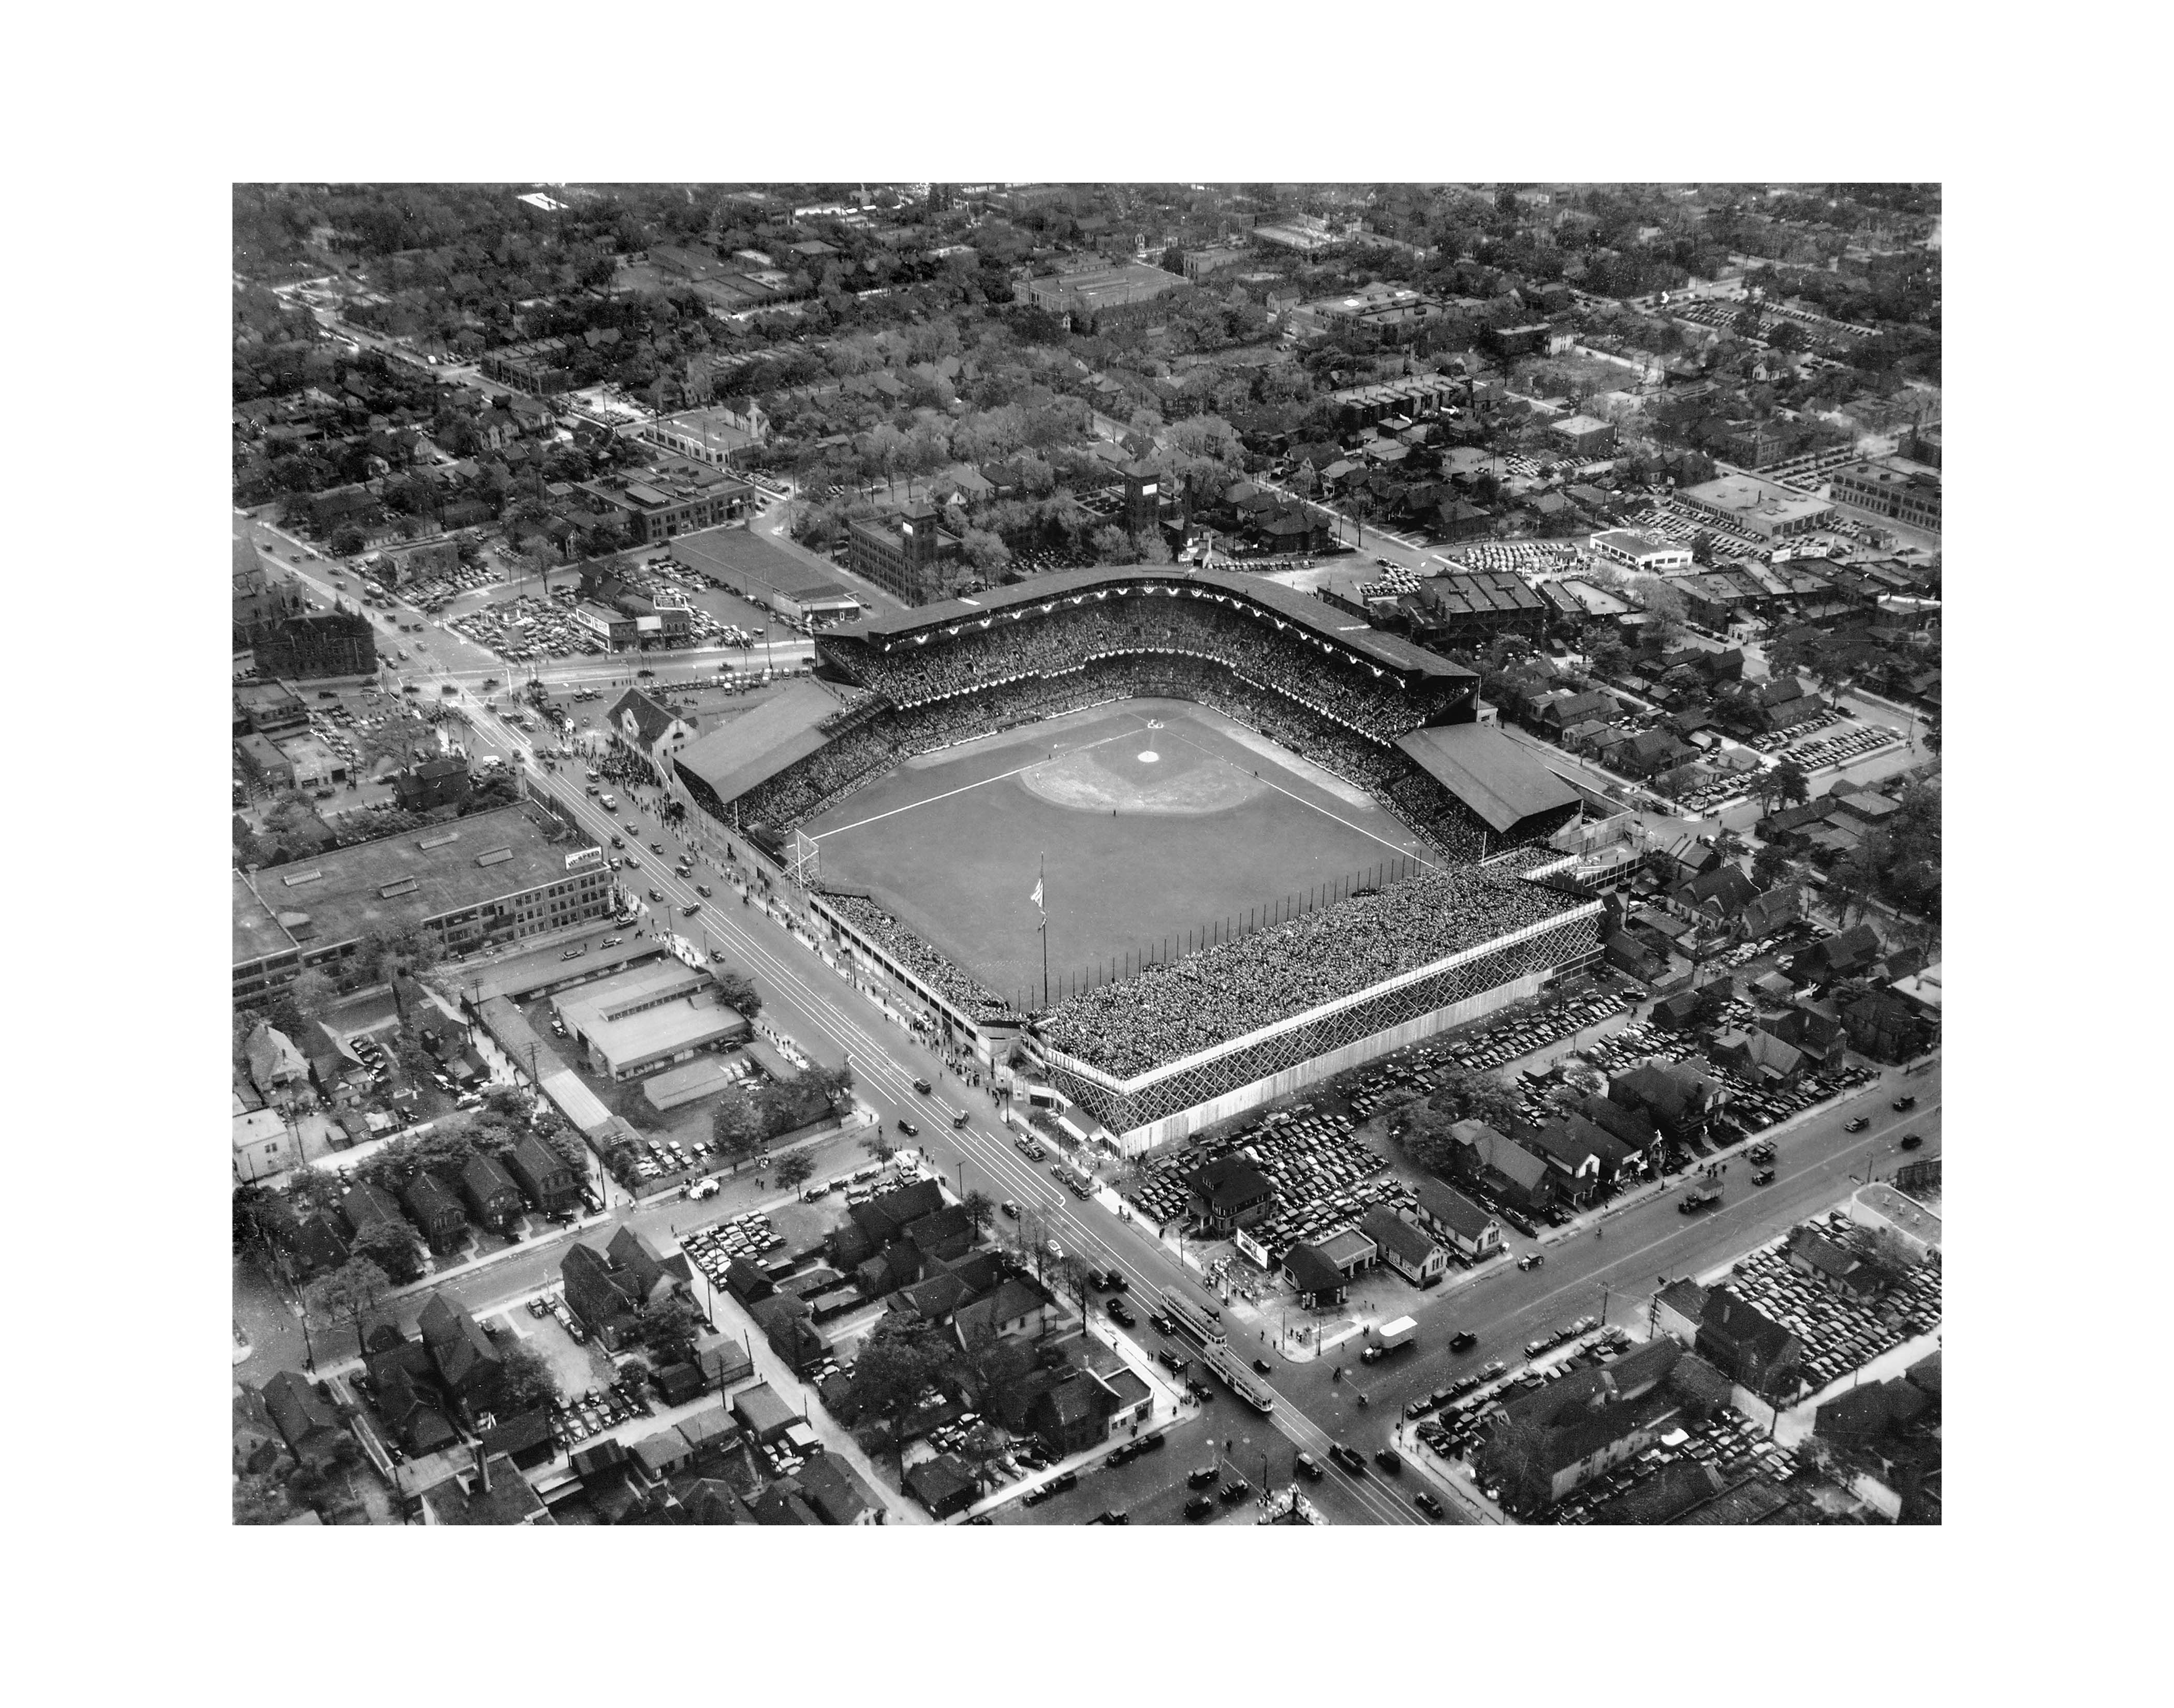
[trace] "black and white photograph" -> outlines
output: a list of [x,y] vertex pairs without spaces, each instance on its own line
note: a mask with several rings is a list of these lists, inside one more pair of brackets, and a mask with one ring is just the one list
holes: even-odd
[[1477,1700],[1684,1708],[1690,1696],[2090,1705],[2143,1700],[2160,1495],[2150,1463],[2158,1237],[2157,546],[2148,55],[2120,20],[1829,8],[1753,14],[1421,8],[419,8],[121,16],[26,30],[17,437],[45,451],[18,482],[16,1084],[19,1311],[23,1697],[91,1705],[276,1689],[343,1708],[403,1684],[464,1699],[965,1701]]
[[251,1526],[1938,1526],[1942,1520],[1942,193],[1938,183],[855,181],[235,183],[232,214],[233,1522]]

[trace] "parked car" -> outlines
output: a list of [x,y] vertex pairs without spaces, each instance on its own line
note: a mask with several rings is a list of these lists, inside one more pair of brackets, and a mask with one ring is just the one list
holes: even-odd
[[1003,1213],[1016,1220],[1022,1214],[1021,1207],[1014,1201],[1006,1199],[1000,1203],[999,1208]]
[[1444,1515],[1443,1509],[1436,1498],[1429,1491],[1423,1489],[1414,1494],[1414,1505],[1434,1518],[1441,1518]]

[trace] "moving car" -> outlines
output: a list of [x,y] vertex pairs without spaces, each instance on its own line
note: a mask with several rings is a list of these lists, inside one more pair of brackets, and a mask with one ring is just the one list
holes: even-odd
[[1256,1358],[1252,1362],[1252,1367],[1256,1372],[1264,1376],[1273,1376],[1274,1373],[1274,1367],[1263,1358]]
[[1469,1331],[1461,1331],[1452,1337],[1448,1343],[1450,1351],[1453,1354],[1460,1354],[1469,1349],[1476,1343],[1476,1336]]
[[933,1085],[927,1078],[917,1078],[913,1080],[914,1089],[921,1094],[927,1095],[933,1092]]
[[1000,1210],[1006,1215],[1015,1219],[1021,1215],[1021,1208],[1016,1202],[1008,1199],[1002,1202],[999,1206]]
[[1755,1173],[1752,1177],[1752,1184],[1755,1186],[1764,1186],[1771,1183],[1776,1176],[1774,1169],[1767,1168]]
[[586,952],[584,946],[576,945],[564,951],[561,957],[562,960],[578,958]]
[[1430,1492],[1422,1489],[1414,1494],[1414,1505],[1431,1516],[1438,1518],[1444,1516],[1443,1510],[1440,1503]]
[[1860,1115],[1845,1122],[1843,1131],[1852,1133],[1864,1130],[1869,1124],[1869,1118]]
[[896,1121],[897,1130],[909,1137],[917,1136],[918,1127],[906,1118],[901,1116]]
[[1544,1254],[1533,1252],[1524,1255],[1517,1259],[1517,1267],[1520,1271],[1526,1271],[1541,1267],[1544,1261]]
[[1904,1151],[1913,1150],[1920,1147],[1923,1142],[1922,1136],[1915,1132],[1904,1136],[1898,1143],[1898,1148]]
[[1196,1489],[1206,1488],[1217,1483],[1220,1478],[1220,1466],[1211,1464],[1198,1467],[1187,1474],[1187,1486]]
[[1898,1112],[1908,1111],[1915,1106],[1918,1100],[1915,1094],[1906,1094],[1894,1100],[1890,1106]]
[[1114,1298],[1106,1302],[1106,1311],[1111,1320],[1122,1327],[1128,1328],[1137,1327],[1137,1319],[1120,1299]]
[[1301,1450],[1294,1457],[1294,1471],[1317,1483],[1326,1474],[1323,1467],[1306,1451]]
[[1355,1450],[1341,1443],[1332,1444],[1328,1451],[1330,1459],[1354,1477],[1365,1476],[1367,1468],[1366,1458]]
[[1393,1474],[1400,1474],[1405,1463],[1393,1446],[1385,1446],[1376,1451],[1374,1456],[1376,1463],[1384,1470]]

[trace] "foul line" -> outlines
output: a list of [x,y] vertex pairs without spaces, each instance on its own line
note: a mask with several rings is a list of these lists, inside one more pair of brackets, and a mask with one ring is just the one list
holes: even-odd
[[[1257,779],[1298,803],[1348,828],[1408,859],[1414,860],[1424,868],[1432,869],[1434,862],[1333,813],[1256,771]],[[1225,756],[1214,754],[1180,734],[1176,738],[1215,762],[1236,766],[1235,763]]]
[[[1055,759],[1038,761],[890,810],[811,837],[811,840],[819,841],[964,793],[1059,761]],[[1087,751],[1113,741],[1127,738],[1131,732],[1122,732],[1068,750],[1073,754]]]

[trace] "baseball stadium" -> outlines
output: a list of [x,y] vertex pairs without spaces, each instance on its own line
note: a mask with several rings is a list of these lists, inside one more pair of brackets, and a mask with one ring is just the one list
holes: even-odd
[[769,855],[795,893],[795,919],[863,988],[909,1025],[992,1063],[1010,1057],[1064,1106],[1070,1122],[1134,1154],[1524,997],[1598,953],[1599,903],[1569,884],[1549,839],[1579,818],[1579,796],[1479,715],[1473,672],[1278,583],[1219,570],[1103,566],[831,628],[818,635],[818,687],[721,727],[677,755],[678,776],[702,815]]

